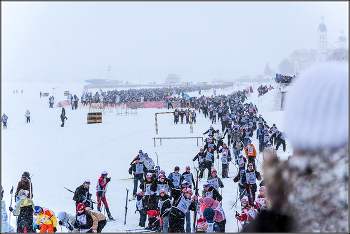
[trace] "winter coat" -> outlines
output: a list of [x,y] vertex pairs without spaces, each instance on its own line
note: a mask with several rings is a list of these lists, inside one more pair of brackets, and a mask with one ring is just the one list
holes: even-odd
[[57,227],[57,221],[56,217],[52,211],[46,208],[42,207],[43,211],[42,213],[37,215],[37,224],[39,227],[41,223],[48,225],[53,225],[53,227]]
[[232,142],[235,142],[239,136],[242,140],[242,134],[241,133],[237,131],[238,132],[233,132],[232,135]]
[[28,117],[30,117],[30,112],[28,110],[26,113],[25,111],[25,116]]
[[171,202],[169,195],[165,194],[164,197],[161,197],[160,195],[158,203],[158,205],[160,201],[162,203],[160,211],[160,215],[161,217],[168,216],[172,205]]
[[246,189],[246,177],[244,173],[240,174],[242,173],[238,173],[236,177],[234,177],[233,181],[235,182],[239,182],[238,186],[240,187],[238,188],[242,188]]
[[76,215],[76,220],[74,224],[74,227],[80,229],[80,232],[86,232],[92,230],[93,230],[93,219],[92,217],[86,209],[84,212],[80,213],[78,212]]
[[255,148],[253,144],[249,145],[251,146],[248,145],[246,146],[245,151],[246,156],[255,156],[256,158],[256,152]]
[[247,222],[251,222],[258,214],[258,211],[253,207],[249,205],[243,209],[242,212],[241,216],[237,217],[238,220],[242,222],[243,221]]
[[22,176],[20,181],[18,183],[16,191],[15,196],[18,196],[18,194],[21,189],[26,190],[30,193],[30,191],[32,192],[31,197],[28,197],[31,195],[27,195],[29,196],[27,197],[32,199],[33,197],[33,188],[32,184],[27,177],[23,176]]
[[236,141],[234,141],[233,145],[233,149],[238,150],[242,150],[244,145],[243,144],[243,143],[240,139],[239,143],[236,139]]
[[89,213],[91,216],[93,220],[93,230],[97,230],[98,224],[99,221],[106,220],[106,216],[104,216],[101,212],[96,210],[92,210],[90,207],[86,207],[86,209]]
[[[265,161],[263,166],[265,183],[270,209],[276,213],[286,215],[293,218],[295,222],[292,226],[294,232],[348,232],[348,217],[349,213],[348,206],[348,187],[349,183],[348,170],[348,145],[334,149],[324,149],[317,152],[305,152],[295,151],[293,156],[288,160],[279,161],[277,155],[267,154],[265,157]],[[273,193],[272,191],[278,191],[278,194]]]
[[193,159],[193,161],[197,160],[198,158],[199,166],[201,166],[202,165],[205,159],[205,153],[203,152],[204,153],[199,152]]
[[192,173],[190,172],[185,171],[182,175],[183,181],[185,180],[185,176],[187,177],[188,174],[190,174],[190,176],[188,176],[189,178],[189,180],[187,180],[189,183],[191,189],[192,187],[195,188],[195,183],[194,178]]
[[83,184],[79,186],[78,186],[75,191],[74,193],[73,200],[79,203],[81,203],[87,198],[89,198],[89,188],[86,188],[84,184]]
[[96,194],[97,197],[101,197],[105,196],[105,193],[107,189],[107,183],[108,185],[107,178],[105,177],[102,176],[102,174],[98,180],[96,188],[97,193],[96,191],[97,196]]
[[143,175],[143,173],[147,173],[148,170],[147,169],[143,163],[141,162],[137,164],[142,164],[143,166],[143,172],[141,173],[137,173],[136,175],[136,167],[137,163],[133,163],[130,167],[129,170],[129,174],[132,174],[133,171],[135,177],[136,176]]
[[202,191],[202,197],[211,197],[215,200],[220,201],[222,200],[222,196],[220,194],[215,188],[215,187],[211,185],[208,190],[207,192],[204,188]]
[[152,159],[148,157],[147,159],[145,158],[143,162],[148,171],[151,170],[153,170],[155,165],[153,160]]
[[26,194],[25,194],[24,190],[21,190],[19,194],[19,199],[16,203],[13,213],[14,216],[18,216],[17,225],[17,232],[24,232],[24,227],[29,232],[33,232],[33,218],[34,204],[32,200],[27,198]]
[[1,119],[3,123],[7,123],[8,118],[5,114],[5,116],[1,116],[3,117]]
[[221,180],[217,175],[216,178],[213,178],[211,175],[208,179],[207,177],[207,181],[211,180],[212,179],[218,179],[218,182],[219,188],[224,188],[224,185]]
[[[70,232],[78,232],[80,231],[76,228],[74,228],[75,218],[75,216],[67,213],[65,211],[64,214],[65,212],[64,222],[63,222],[65,226],[69,231]],[[72,230],[69,229],[72,228]]]
[[224,212],[219,201],[217,201],[210,197],[205,197],[203,200],[203,204],[207,207],[212,208],[215,212],[215,214],[213,218],[213,221],[218,223],[226,219],[225,213]]

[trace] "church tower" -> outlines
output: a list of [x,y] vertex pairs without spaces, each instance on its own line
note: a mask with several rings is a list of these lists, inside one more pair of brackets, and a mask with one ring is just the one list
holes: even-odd
[[340,34],[340,37],[338,39],[338,44],[341,50],[342,49],[347,49],[347,45],[346,41],[347,41],[346,37],[344,35],[344,31],[342,28],[340,31],[341,36]]
[[327,58],[327,52],[328,54],[327,45],[328,45],[327,38],[327,28],[325,24],[324,23],[324,19],[325,17],[322,13],[320,17],[321,21],[321,22],[318,27],[318,39],[317,43],[318,45],[318,49],[319,59],[323,61],[325,61]]

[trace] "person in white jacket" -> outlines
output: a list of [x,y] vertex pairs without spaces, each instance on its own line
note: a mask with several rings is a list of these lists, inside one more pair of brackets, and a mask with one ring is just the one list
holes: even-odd
[[30,124],[30,113],[28,109],[25,113],[26,119],[26,123],[28,123],[29,122]]
[[145,159],[144,157],[144,162],[143,162],[148,171],[150,170],[154,170],[155,163],[154,162],[148,155],[146,152],[144,155]]
[[72,215],[65,212],[60,212],[58,215],[58,220],[59,220],[58,224],[61,226],[65,225],[64,226],[68,229],[68,232],[79,232],[79,230],[74,227],[75,219],[75,215]]

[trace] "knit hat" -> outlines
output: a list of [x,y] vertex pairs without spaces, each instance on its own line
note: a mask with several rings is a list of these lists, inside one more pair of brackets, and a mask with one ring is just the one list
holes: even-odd
[[101,174],[101,175],[106,176],[109,174],[105,171],[104,170]]
[[197,226],[198,228],[202,228],[206,226],[207,224],[207,220],[204,218],[199,218],[197,221]]
[[211,185],[208,183],[204,183],[203,186],[203,188],[209,188]]
[[344,146],[348,144],[348,134],[349,122],[348,110],[349,92],[348,88],[349,84],[349,75],[348,64],[344,62],[324,62],[314,65],[306,70],[295,80],[286,96],[284,120],[284,126],[286,134],[294,149],[302,151],[316,151]]
[[30,178],[30,173],[29,172],[25,172],[21,175],[24,177]]
[[134,159],[136,160],[140,160],[140,158],[138,156]]
[[88,179],[83,182],[86,184],[90,184],[90,183],[89,179]]

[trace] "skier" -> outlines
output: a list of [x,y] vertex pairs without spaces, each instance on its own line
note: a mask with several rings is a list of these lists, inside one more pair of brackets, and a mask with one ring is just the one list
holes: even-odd
[[141,227],[145,227],[145,224],[147,216],[147,212],[145,210],[144,197],[144,193],[142,191],[138,191],[140,192],[136,193],[136,200],[137,198],[136,205],[136,211],[139,211],[140,216],[139,221],[139,226]]
[[65,212],[60,212],[57,217],[59,221],[58,223],[61,227],[62,226],[64,225],[68,230],[68,232],[79,232],[79,230],[75,228],[74,227],[75,220],[75,216],[67,213]]
[[255,160],[256,156],[256,152],[255,148],[253,144],[251,144],[251,140],[248,140],[248,144],[245,149],[245,153],[248,159],[248,162],[254,164],[254,168],[256,169]]
[[277,139],[276,152],[281,144],[283,145],[283,152],[287,151],[286,150],[285,137],[283,133],[277,130],[276,131],[276,141]]
[[162,226],[163,224],[162,232],[169,232],[169,212],[171,208],[172,205],[171,200],[169,196],[163,188],[161,191],[160,189],[160,195],[158,205],[160,212],[160,217],[162,217]]
[[196,113],[194,109],[192,112],[192,121],[191,119],[192,123],[196,123]]
[[39,230],[40,228],[40,233],[45,233],[47,232],[52,233],[57,231],[57,220],[54,213],[50,210],[46,208],[38,206],[35,206],[34,209],[34,215],[38,216],[37,217],[37,226]]
[[225,213],[222,206],[220,202],[210,197],[205,197],[203,200],[203,205],[206,207],[212,208],[215,212],[214,218],[213,221],[217,223],[219,227],[221,232],[224,233],[225,231],[226,218]]
[[216,169],[212,169],[211,171],[211,175],[212,176],[208,177],[207,182],[212,185],[218,190],[220,189],[218,188],[224,188],[224,185],[221,180],[217,175],[217,173]]
[[216,233],[220,232],[220,228],[219,228],[218,224],[213,221],[215,215],[215,211],[211,208],[205,208],[203,212],[203,217],[207,220],[208,226],[206,232],[207,233],[211,233],[215,232]]
[[233,180],[235,183],[240,182],[238,183],[239,193],[239,199],[241,199],[245,196],[247,196],[246,183],[246,179],[244,172],[245,174],[245,169],[243,168],[242,170],[241,168],[238,174]]
[[208,224],[206,219],[204,218],[200,218],[197,220],[197,224],[195,233],[206,233],[208,228]]
[[255,208],[259,211],[259,210],[262,211],[264,209],[266,209],[267,202],[267,198],[265,193],[266,191],[266,190],[265,186],[261,186],[259,189],[259,193],[256,200],[255,204]]
[[74,228],[78,229],[80,233],[81,232],[87,233],[89,232],[93,232],[93,219],[91,215],[87,210],[85,210],[86,206],[82,203],[81,202],[78,206],[77,214],[76,215],[76,219],[74,223]]
[[205,156],[204,149],[202,148],[200,148],[200,152],[193,158],[193,162],[194,161],[198,159],[198,165],[200,173],[199,178],[201,179],[203,175],[203,171],[205,170]]
[[28,109],[27,110],[25,113],[26,119],[26,123],[30,123],[30,113]]
[[271,141],[272,145],[276,145],[277,141],[276,143],[276,132],[277,128],[275,124],[273,124],[273,125],[269,130],[270,134],[272,134],[271,137]]
[[169,185],[167,180],[164,179],[166,179],[165,175],[161,174],[158,175],[157,188],[157,194],[155,195],[160,196],[160,191],[163,189],[167,195],[169,191]]
[[179,121],[179,110],[176,108],[174,112],[174,122],[176,125]]
[[7,129],[7,122],[8,118],[4,113],[1,119],[1,120],[3,124],[3,129]]
[[86,199],[90,199],[91,195],[89,192],[90,181],[89,180],[85,180],[81,185],[77,187],[74,193],[73,199],[76,203],[76,210],[79,203],[84,203],[82,202]]
[[153,160],[150,158],[149,157],[147,153],[145,153],[144,156],[144,160],[143,162],[148,172],[150,172],[152,170],[154,174],[154,168],[155,164]]
[[204,135],[208,133],[209,138],[210,137],[213,137],[215,132],[215,129],[214,131],[213,126],[209,126],[211,127],[205,132],[202,134]]
[[242,226],[244,227],[248,225],[258,214],[258,211],[248,203],[248,199],[246,196],[241,199],[241,203],[243,208],[242,211],[242,215],[240,215],[237,211],[235,217],[241,222],[243,222]]
[[245,168],[247,161],[246,157],[245,157],[241,154],[238,156],[237,163],[239,167],[239,170],[237,171],[241,171],[241,169],[245,169],[246,167]]
[[185,113],[182,108],[181,111],[179,113],[181,121],[181,124],[183,124],[183,118]]
[[189,124],[189,122],[190,110],[188,109],[186,110],[185,110],[186,124]]
[[205,183],[203,184],[202,197],[212,197],[213,199],[218,201],[221,202],[222,198],[222,197],[215,187],[214,186],[209,184],[210,183]]
[[100,211],[101,211],[101,203],[103,202],[104,206],[105,204],[105,209],[110,220],[113,220],[113,218],[111,215],[107,202],[105,195],[107,190],[107,186],[111,179],[111,178],[106,176],[109,174],[105,171],[104,170],[101,174],[100,178],[99,178],[97,183],[96,190],[97,202],[98,202],[97,206],[97,210]]
[[236,141],[233,144],[233,149],[235,157],[235,161],[237,165],[238,162],[238,156],[243,148],[243,143],[240,138],[241,137],[237,137]]
[[18,216],[17,223],[17,232],[20,233],[27,232],[29,233],[34,232],[33,225],[33,218],[34,204],[32,200],[27,197],[27,195],[28,191],[26,190],[21,189],[18,194],[19,198],[15,205],[15,208],[9,207],[10,212],[14,212],[13,213],[14,216]]
[[138,185],[138,181],[140,181],[140,184],[143,183],[144,177],[144,173],[147,173],[147,169],[146,168],[142,162],[140,162],[140,158],[137,156],[135,159],[135,163],[133,163],[129,169],[129,172],[130,176],[133,172],[134,174],[134,184],[133,195],[133,199],[136,199],[136,194]]
[[193,189],[192,188],[192,184],[195,189],[196,185],[195,187],[195,182],[193,176],[193,175],[190,171],[190,166],[186,166],[186,170],[182,175],[183,180],[187,181],[189,185],[189,188]]
[[247,168],[243,176],[247,177],[246,178],[246,185],[245,183],[247,193],[249,198],[249,204],[252,205],[254,204],[255,198],[255,194],[257,190],[256,179],[261,180],[261,176],[259,172],[253,169],[253,165],[252,163],[248,163]]
[[155,210],[157,209],[157,196],[156,198],[157,185],[156,181],[152,179],[152,173],[147,173],[146,178],[146,180],[142,183],[140,184],[140,188],[143,192],[145,196],[144,199],[144,212],[148,213],[148,211]]
[[136,157],[139,157],[140,162],[143,162],[144,160],[144,155],[142,149],[141,151],[140,149],[138,154],[133,160],[130,164],[131,165],[136,161]]
[[[191,189],[187,189],[185,193],[180,195],[178,199],[174,202],[172,209],[170,210],[169,221],[169,225],[170,231],[171,233],[175,232],[177,233],[184,232],[184,223],[185,215],[188,209],[189,210],[196,211],[196,207],[194,201],[191,201],[192,191]],[[197,198],[195,195],[194,197],[195,201]]]
[[105,227],[106,223],[107,223],[106,218],[100,211],[94,210],[89,206],[89,202],[85,202],[84,205],[85,205],[85,209],[91,216],[93,220],[93,232],[101,233],[102,229]]
[[228,175],[229,163],[231,160],[231,155],[230,151],[227,147],[226,143],[223,143],[223,148],[219,150],[219,153],[222,153],[221,159],[222,163],[222,178],[229,178]]
[[180,184],[182,180],[183,179],[181,174],[179,173],[180,169],[177,165],[174,169],[174,172],[170,173],[168,177],[169,184],[171,188],[171,193],[170,198],[173,198],[174,200],[174,202],[178,199],[181,193],[180,188]]
[[32,199],[33,197],[33,188],[32,184],[30,180],[30,176],[29,172],[24,172],[21,177],[21,179],[18,183],[17,188],[15,194],[15,201],[18,201],[19,197],[18,198],[18,194],[21,189],[25,190],[29,192],[28,194],[28,198]]
[[250,138],[251,137],[253,136],[253,132],[247,127],[246,126],[243,132],[243,137],[242,135],[244,142],[244,146],[247,146],[247,143]]
[[209,147],[212,148],[213,151],[217,150],[217,147],[214,142],[214,139],[210,137],[209,139],[208,137],[208,141],[207,139],[204,147],[204,150],[208,150]]
[[263,143],[264,131],[261,124],[259,124],[259,126],[257,130],[257,138],[259,141],[259,151],[262,152],[263,148]]
[[61,127],[64,127],[64,123],[65,119],[67,120],[68,119],[65,115],[64,116],[62,112],[60,116],[62,122]]
[[205,152],[204,161],[204,166],[203,170],[200,171],[199,178],[203,178],[203,173],[206,168],[208,171],[208,177],[210,177],[211,169],[211,167],[214,161],[214,153],[211,146],[210,148],[209,146],[208,151]]

